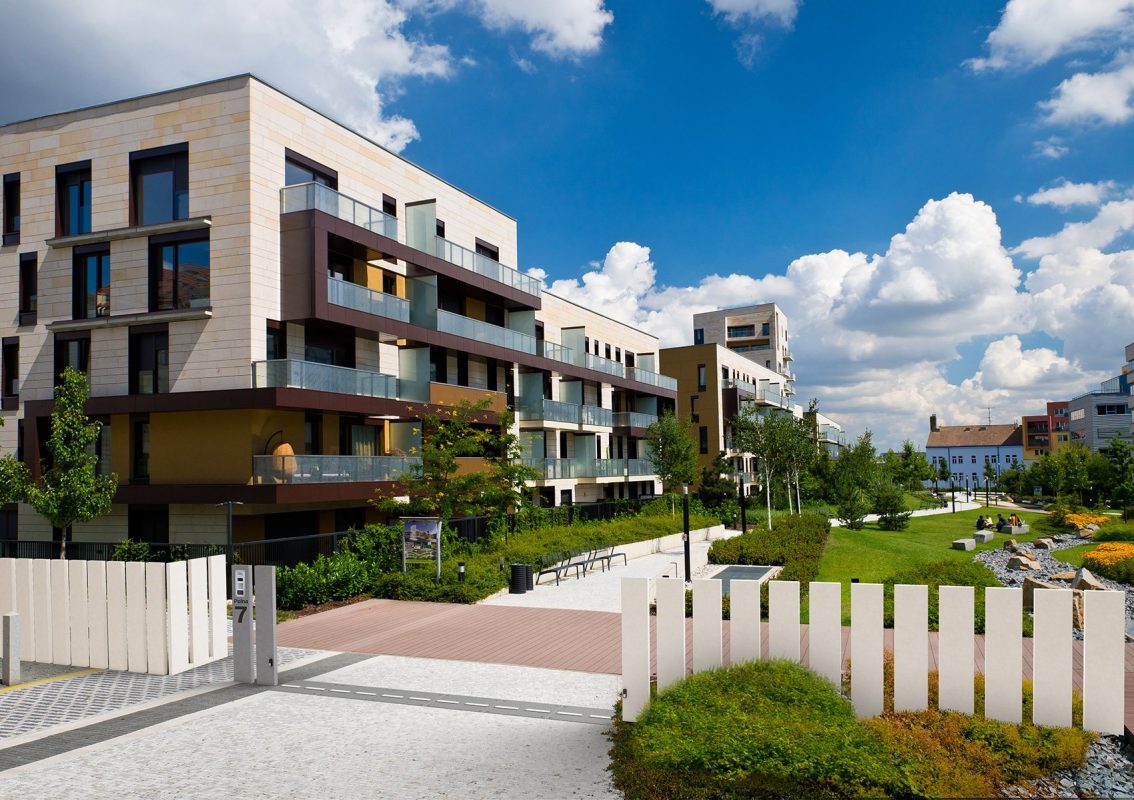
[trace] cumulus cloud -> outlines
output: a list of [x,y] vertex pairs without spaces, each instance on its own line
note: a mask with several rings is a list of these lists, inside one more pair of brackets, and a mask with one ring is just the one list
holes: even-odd
[[[993,208],[969,195],[955,194],[927,202],[881,255],[837,250],[799,256],[780,274],[711,274],[691,285],[658,284],[654,252],[639,243],[620,242],[578,278],[554,281],[549,290],[658,335],[664,347],[690,343],[692,313],[725,307],[775,301],[788,315],[799,399],[820,398],[820,408],[856,432],[871,427],[882,446],[896,446],[905,438],[924,443],[928,415],[935,412],[946,425],[979,422],[992,406],[994,421],[1009,422],[1042,409],[1046,401],[1071,397],[1113,373],[1134,322],[1134,251],[1103,252],[1123,227],[1134,227],[1134,201],[1110,201],[1082,229],[1069,224],[1052,236],[1031,240],[1010,253],[1004,245]],[[949,379],[963,346],[983,345],[979,367],[970,375]],[[1063,342],[1063,351],[1025,345],[1030,333],[1041,333]],[[1039,267],[1027,275],[1013,263],[1012,252],[1039,257]]]
[[1057,136],[1052,136],[1034,143],[1034,152],[1036,156],[1054,160],[1061,158],[1069,152],[1069,148],[1064,142],[1062,138]]
[[1064,210],[1076,205],[1097,206],[1115,191],[1117,184],[1113,181],[1106,181],[1090,183],[1076,183],[1063,179],[1062,183],[1037,191],[1027,197],[1027,202],[1033,205],[1050,205]]
[[763,39],[765,27],[774,27],[788,29],[792,27],[802,0],[706,0],[715,14],[720,16],[740,34],[735,44],[739,60],[747,67],[751,68],[759,52]]
[[[110,0],[97,4],[42,0],[11,6],[4,19],[9,29],[21,33],[0,49],[0,72],[7,77],[3,114],[6,120],[25,118],[250,71],[397,152],[419,137],[414,121],[389,111],[390,105],[412,80],[447,79],[473,62],[454,54],[446,44],[433,42],[406,32],[412,14],[441,13],[463,6],[491,30],[518,29],[530,35],[532,48],[554,58],[593,53],[612,17],[600,0],[572,0],[568,2],[521,0],[250,0],[230,4],[220,0],[149,2],[142,0]],[[176,31],[176,35],[156,35],[163,31]]]
[[1045,121],[1051,124],[1119,124],[1128,121],[1134,114],[1134,107],[1131,103],[1131,96],[1134,91],[1134,63],[1127,63],[1109,71],[1093,73],[1081,72],[1066,79],[1057,86],[1051,98],[1040,103],[1040,108],[1046,113]]
[[1093,47],[1105,46],[1128,38],[1134,31],[1134,0],[1009,0],[998,25],[987,37],[988,57],[971,59],[968,66],[977,71],[1037,66],[1061,55]]

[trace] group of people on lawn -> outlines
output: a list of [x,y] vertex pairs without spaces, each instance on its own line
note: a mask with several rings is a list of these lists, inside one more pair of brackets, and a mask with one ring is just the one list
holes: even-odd
[[1002,514],[997,514],[998,518],[995,524],[992,520],[991,516],[984,515],[978,516],[976,523],[976,530],[983,530],[995,528],[998,532],[1003,532],[1005,528],[1012,527],[1017,527],[1021,525],[1019,517],[1014,512],[1006,520]]

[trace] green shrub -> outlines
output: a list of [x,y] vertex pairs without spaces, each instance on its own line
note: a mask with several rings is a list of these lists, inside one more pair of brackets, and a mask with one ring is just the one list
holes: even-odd
[[865,492],[857,486],[851,486],[840,491],[836,505],[836,518],[847,528],[853,530],[861,530],[865,522],[865,517],[869,511],[869,506]]
[[292,568],[284,567],[277,570],[277,602],[280,609],[295,610],[310,605],[318,605],[337,600],[352,598],[369,592],[372,583],[370,565],[348,550],[341,550],[329,557],[320,554],[312,564],[301,563]]
[[[985,627],[985,587],[1001,587],[991,571],[981,564],[973,561],[943,560],[909,567],[894,574],[884,580],[884,627],[894,627],[894,606],[893,587],[897,584],[928,585],[928,621],[930,630],[938,631],[939,613],[939,587],[943,585],[950,586],[976,586],[974,593],[974,624],[976,633],[983,634]],[[1025,636],[1032,636],[1032,618],[1026,612],[1023,617]]]
[[112,555],[112,560],[129,562],[132,561],[150,561],[154,559],[154,553],[149,543],[137,540],[128,539],[116,544]]
[[874,512],[879,515],[879,529],[894,531],[903,530],[908,526],[911,514],[907,506],[905,493],[896,485],[888,481],[883,481],[876,487],[874,499]]

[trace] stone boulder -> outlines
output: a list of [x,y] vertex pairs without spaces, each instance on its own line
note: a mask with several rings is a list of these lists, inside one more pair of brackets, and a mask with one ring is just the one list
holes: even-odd
[[1015,553],[1015,548],[1017,543],[1015,539],[1010,538],[1005,541],[1002,547],[1002,549],[1011,551]]
[[1052,539],[1048,538],[1041,538],[1033,541],[1033,547],[1039,550],[1050,550],[1054,548],[1054,543]]
[[1072,602],[1073,628],[1083,630],[1085,617],[1084,608],[1083,590],[1073,589]]
[[1095,531],[1088,528],[1083,528],[1078,530],[1077,530],[1076,534],[1078,538],[1086,539],[1090,540],[1094,538]]
[[1089,530],[1093,532],[1099,530],[1099,525],[1098,525],[1094,523],[1090,523],[1085,527]]
[[1075,580],[1076,574],[1074,571],[1069,571],[1056,574],[1050,576],[1050,580],[1065,581],[1069,582]]
[[1027,610],[1034,610],[1034,593],[1036,589],[1058,589],[1063,588],[1030,576],[1029,576],[1024,579],[1022,586],[1023,594],[1023,608]]
[[1080,567],[1075,574],[1072,584],[1072,588],[1080,590],[1104,590],[1107,588],[1085,567]]
[[1037,571],[1041,569],[1037,562],[1029,556],[1023,553],[1019,553],[1011,558],[1010,558],[1007,565],[1008,569],[1027,571]]

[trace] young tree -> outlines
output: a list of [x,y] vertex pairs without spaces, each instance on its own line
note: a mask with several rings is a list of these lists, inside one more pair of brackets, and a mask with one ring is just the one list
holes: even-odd
[[38,479],[27,486],[26,495],[29,503],[55,527],[62,530],[60,558],[66,558],[66,545],[75,522],[85,522],[109,512],[118,483],[117,475],[97,475],[97,459],[93,452],[101,430],[101,423],[92,421],[84,414],[83,407],[88,395],[86,375],[68,367],[62,372],[60,385],[55,388],[55,403],[51,418],[51,433],[46,445],[49,464]]
[[807,471],[817,458],[817,450],[812,437],[812,428],[806,420],[792,417],[785,431],[782,455],[783,463],[789,485],[789,510],[791,503],[791,485],[795,490],[795,513],[801,513],[800,479],[802,474]]
[[1127,510],[1132,496],[1134,496],[1134,451],[1124,440],[1116,439],[1111,444],[1107,451],[1107,455],[1114,467],[1112,482],[1112,495],[1122,502],[1124,522],[1128,520]]
[[933,475],[933,470],[926,458],[925,453],[917,450],[915,445],[908,439],[903,442],[901,453],[899,455],[901,466],[901,483],[903,488],[909,491],[916,491],[923,488],[922,482],[931,479]]
[[791,417],[774,411],[762,415],[750,406],[746,406],[734,420],[734,439],[739,450],[751,453],[757,458],[757,463],[765,491],[768,529],[772,530],[771,489],[774,477],[783,470],[785,445],[789,436],[789,426],[793,425]]
[[1032,487],[1038,487],[1046,494],[1057,496],[1062,493],[1064,482],[1064,470],[1061,461],[1050,453],[1045,453],[1028,469],[1027,480]]
[[730,473],[731,469],[724,452],[720,452],[711,464],[701,469],[697,492],[698,498],[706,508],[715,511],[730,501],[735,500],[737,492],[736,486],[730,478],[724,476]]
[[951,466],[946,462],[945,457],[941,457],[935,477],[935,492],[937,489],[937,481],[946,482],[950,481],[951,477]]
[[986,507],[989,503],[989,492],[991,487],[997,476],[996,470],[992,463],[986,460],[984,467],[983,474],[985,481]]
[[904,530],[908,525],[911,513],[906,505],[905,494],[902,487],[885,476],[882,476],[875,487],[874,494],[874,512],[879,515],[879,527],[884,530]]
[[664,491],[676,491],[677,487],[693,482],[696,476],[697,460],[697,446],[691,431],[691,423],[678,419],[671,411],[667,411],[646,429],[646,438],[648,457],[655,472],[662,481]]

